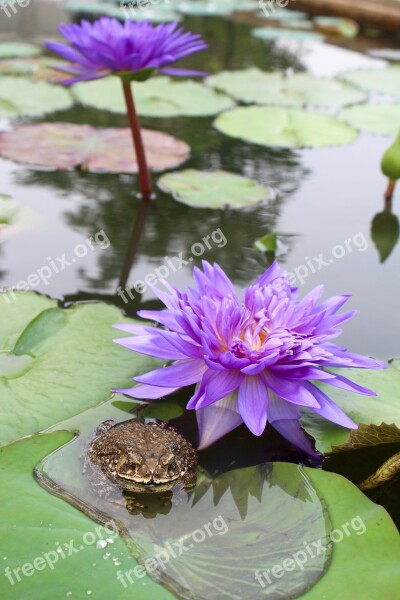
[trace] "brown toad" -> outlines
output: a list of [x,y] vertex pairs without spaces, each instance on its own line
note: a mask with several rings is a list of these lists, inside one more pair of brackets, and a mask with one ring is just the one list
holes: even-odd
[[[145,422],[139,418],[116,424],[112,421],[105,421],[96,429],[95,436],[89,447],[86,458],[85,471],[89,471],[89,477],[92,485],[100,495],[106,495],[117,486],[122,492],[131,494],[157,493],[170,491],[180,483],[186,491],[190,491],[194,486],[196,479],[195,469],[197,458],[195,451],[189,442],[173,428],[161,422]],[[88,469],[88,463],[98,469]]]

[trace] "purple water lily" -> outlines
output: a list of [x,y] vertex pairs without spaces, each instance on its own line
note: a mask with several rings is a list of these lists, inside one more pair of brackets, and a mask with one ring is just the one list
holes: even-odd
[[208,48],[206,44],[199,35],[186,32],[175,22],[155,26],[147,21],[135,22],[128,20],[122,23],[115,18],[103,17],[92,23],[82,19],[81,24],[60,24],[59,31],[70,45],[54,42],[46,42],[46,47],[74,65],[58,68],[76,76],[64,82],[69,84],[81,81],[102,78],[112,73],[116,74],[137,73],[144,70],[155,69],[164,74],[186,76],[205,75],[201,72],[171,68],[167,66],[189,55]]
[[186,32],[175,22],[155,26],[147,21],[137,22],[127,20],[123,23],[114,18],[103,17],[92,23],[82,19],[81,24],[60,25],[59,30],[70,45],[56,42],[46,42],[46,47],[73,64],[60,65],[55,68],[74,76],[62,82],[68,84],[102,78],[112,74],[121,78],[138,166],[142,199],[149,200],[154,194],[141,133],[139,120],[135,108],[130,82],[134,80],[143,81],[157,71],[163,74],[185,76],[200,76],[206,74],[198,71],[178,69],[168,66],[189,55],[208,48],[206,44],[199,35]]
[[300,408],[305,407],[333,422],[347,428],[358,427],[314,382],[319,382],[360,394],[375,395],[372,391],[354,383],[340,374],[326,371],[335,367],[380,369],[387,365],[375,360],[351,353],[331,341],[341,333],[337,326],[353,316],[354,312],[336,314],[350,296],[337,296],[320,303],[323,287],[316,288],[302,300],[298,300],[297,289],[290,286],[286,273],[275,263],[254,283],[244,290],[243,301],[239,300],[230,280],[219,266],[203,262],[203,271],[194,268],[195,288],[182,291],[165,283],[167,293],[154,287],[154,291],[168,309],[160,311],[139,311],[140,316],[157,322],[164,327],[132,325],[114,325],[119,329],[136,335],[115,340],[119,344],[134,351],[173,362],[168,366],[134,378],[140,384],[130,389],[115,390],[138,399],[154,400],[171,394],[182,387],[197,384],[186,408],[196,410],[200,436],[199,449],[206,447],[244,422],[254,435],[261,436],[268,422],[287,439],[309,453],[310,445],[300,428]]

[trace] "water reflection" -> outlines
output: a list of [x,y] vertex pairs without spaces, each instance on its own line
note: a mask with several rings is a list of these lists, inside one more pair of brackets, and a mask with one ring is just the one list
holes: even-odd
[[384,263],[388,259],[395,247],[399,239],[400,231],[400,227],[398,217],[392,213],[392,200],[385,200],[384,206],[384,210],[374,216],[371,226],[371,237],[378,251],[381,263]]

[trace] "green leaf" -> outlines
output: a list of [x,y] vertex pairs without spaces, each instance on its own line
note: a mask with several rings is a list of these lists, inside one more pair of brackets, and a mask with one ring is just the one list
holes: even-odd
[[257,38],[268,41],[291,40],[295,40],[300,42],[307,41],[323,41],[324,37],[323,35],[314,31],[289,29],[266,27],[252,29],[252,35]]
[[[13,107],[17,116],[27,116],[32,117],[66,109],[71,107],[73,103],[72,95],[66,89],[43,82],[35,82],[23,77],[4,76],[0,78],[0,101],[7,100]],[[8,114],[3,115],[0,111],[0,116],[13,116]]]
[[[1,529],[2,585],[2,600],[13,600],[17,597],[41,600],[45,597],[57,599],[72,597],[81,599],[92,597],[98,600],[132,600],[132,592],[141,600],[173,600],[174,596],[146,577],[137,581],[136,590],[131,586],[124,588],[116,577],[118,569],[123,573],[135,567],[136,562],[114,531],[106,531],[78,510],[66,502],[47,493],[32,477],[32,470],[39,461],[73,437],[70,433],[59,432],[48,435],[42,435],[22,440],[0,450],[0,501],[2,509]],[[96,541],[111,539],[114,543],[109,543],[103,548],[96,547]],[[32,568],[26,567],[27,577],[21,569],[28,563],[32,564]],[[8,577],[4,570],[8,568],[12,571]],[[33,568],[34,560],[38,568]],[[17,569],[17,576],[12,570]],[[58,547],[63,553],[57,552]]]
[[261,252],[270,252],[275,254],[277,247],[277,233],[270,233],[257,240],[254,244],[255,249]]
[[226,15],[236,11],[253,11],[255,7],[254,3],[250,0],[218,0],[218,3],[214,0],[196,0],[195,2],[185,1],[179,2],[176,7],[179,12],[188,15],[203,15],[205,16]]
[[41,222],[41,218],[34,210],[15,201],[10,197],[6,195],[0,194],[0,242],[12,235],[21,231],[28,230],[37,225]]
[[238,209],[256,205],[267,201],[272,195],[271,190],[264,186],[257,184],[248,178],[224,171],[219,170],[210,172],[203,172],[192,169],[188,169],[183,171],[164,175],[158,181],[158,186],[164,191],[172,194],[176,200],[192,207],[202,208],[223,209],[227,208]]
[[248,69],[232,71],[223,71],[206,79],[207,85],[225,92],[240,101],[247,103],[265,104],[278,105],[284,107],[300,107],[305,101],[303,94],[294,90],[283,89],[285,80],[283,74],[279,72],[268,73],[253,67]]
[[372,222],[371,231],[371,237],[379,253],[381,263],[384,263],[391,254],[399,239],[400,233],[400,227],[398,217],[389,211],[385,210],[380,213],[376,214]]
[[339,446],[332,447],[332,452],[337,453],[345,451],[350,451],[390,443],[400,443],[400,429],[394,424],[381,423],[380,425],[368,425],[360,424],[358,430],[351,430],[349,438],[347,442]]
[[359,488],[364,491],[374,489],[381,486],[385,484],[391,480],[400,473],[400,452],[391,457],[374,473],[369,477],[359,484]]
[[0,58],[27,57],[37,56],[37,55],[41,54],[41,49],[37,46],[29,43],[17,42],[8,42],[0,44]]
[[[340,599],[347,600],[360,596],[360,582],[362,582],[362,600],[396,597],[400,582],[398,570],[398,564],[400,553],[400,540],[397,529],[387,512],[380,506],[372,502],[351,483],[343,477],[316,469],[305,469],[312,484],[324,498],[331,516],[333,530],[342,532],[342,541],[335,543],[332,563],[322,579],[303,596],[302,600]],[[339,540],[341,535],[334,533],[334,539]],[[350,534],[346,534],[346,525]]]
[[94,15],[104,15],[122,20],[129,19],[136,21],[147,20],[156,23],[175,21],[179,21],[181,17],[179,14],[171,10],[167,7],[159,6],[155,9],[150,7],[143,6],[143,4],[139,6],[133,6],[132,2],[118,3],[118,7],[110,3],[102,2],[69,1],[62,4],[63,9],[69,12],[81,13],[82,12]]
[[379,135],[394,136],[398,133],[400,118],[400,104],[379,103],[357,106],[352,106],[344,109],[340,114],[340,118],[348,123],[355,128],[365,132]]
[[214,126],[225,135],[266,146],[284,147],[288,148],[321,147],[347,144],[353,141],[357,136],[356,131],[344,123],[328,115],[302,110],[273,107],[249,106],[251,107],[239,107],[221,114],[214,122]]
[[[131,130],[127,128],[93,128],[87,124],[56,123],[38,123],[19,127],[9,132],[0,133],[0,156],[19,162],[58,169],[78,169],[93,172],[132,173],[138,172],[137,158],[133,148]],[[163,132],[142,129],[142,134],[149,168],[155,171],[160,171],[179,166],[188,158],[190,150],[187,144]]]
[[[132,87],[137,111],[140,116],[162,118],[180,116],[207,116],[214,115],[233,106],[233,100],[223,94],[213,90],[201,83],[192,81],[175,81],[168,77],[154,77],[144,82],[137,82]],[[126,114],[126,108],[119,78],[111,76],[97,81],[78,83],[72,86],[73,93],[78,101],[85,105],[102,110],[108,110],[112,112]]]
[[400,66],[395,65],[391,65],[384,68],[364,68],[346,72],[340,75],[340,78],[345,80],[367,91],[393,95],[400,95]]
[[361,102],[366,99],[367,95],[351,85],[333,80],[317,78],[307,74],[299,73],[285,78],[283,73],[277,72],[268,73],[255,68],[235,71],[224,71],[207,79],[206,83],[229,94],[238,100],[249,103],[278,105],[282,107],[300,107],[304,105],[309,105],[338,108],[352,103]]
[[[369,424],[393,423],[400,428],[400,405],[398,401],[400,390],[400,360],[391,361],[388,370],[372,370],[354,369],[348,370],[344,369],[332,370],[345,376],[360,385],[371,389],[377,393],[377,397],[368,397],[325,385],[320,386],[329,397],[352,419],[358,424],[371,425]],[[350,437],[350,430],[334,424],[320,417],[310,410],[305,409],[302,413],[302,426],[316,441],[317,449],[324,453],[331,452],[333,446],[339,446],[347,442]]]
[[128,322],[115,307],[99,303],[80,304],[67,309],[58,308],[56,302],[31,292],[23,293],[11,291],[0,295],[1,310],[0,315],[0,444],[6,444],[25,435],[42,430],[89,407],[98,405],[108,397],[112,387],[131,386],[131,379],[135,374],[149,370],[155,364],[154,360],[128,352],[111,341],[116,335],[111,325],[120,321]]

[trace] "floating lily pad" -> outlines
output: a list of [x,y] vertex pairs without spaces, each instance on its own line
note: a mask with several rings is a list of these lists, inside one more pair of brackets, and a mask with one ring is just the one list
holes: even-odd
[[89,13],[95,15],[103,15],[116,18],[121,20],[130,19],[135,21],[146,20],[159,23],[180,20],[180,15],[167,7],[159,6],[155,9],[150,6],[132,6],[129,1],[123,4],[114,5],[106,2],[86,2],[72,1],[62,3],[63,9],[69,12]]
[[355,128],[368,133],[390,136],[394,136],[398,134],[400,119],[400,103],[380,103],[376,104],[372,104],[356,106],[351,106],[343,110],[340,114],[340,118]]
[[350,85],[330,79],[317,78],[307,74],[299,73],[285,79],[284,88],[288,93],[292,92],[296,92],[300,93],[304,96],[306,104],[318,107],[326,107],[339,108],[349,104],[353,104],[363,102],[368,97],[365,93]]
[[[400,406],[398,399],[400,392],[400,360],[392,361],[389,368],[383,371],[367,370],[352,370],[351,379],[360,385],[372,389],[377,393],[377,397],[366,397],[326,385],[321,387],[346,414],[358,424],[371,425],[369,424],[379,425],[383,423],[394,424],[400,428]],[[310,435],[315,438],[318,450],[322,452],[330,452],[333,446],[339,446],[347,442],[350,437],[350,431],[321,418],[310,410],[302,416],[302,425]],[[348,370],[343,369],[336,371],[349,377]]]
[[66,79],[67,75],[58,71],[54,70],[53,66],[61,64],[59,60],[46,57],[35,57],[31,58],[12,58],[5,60],[0,60],[0,73],[2,74],[16,76],[26,76],[39,81],[60,82]]
[[164,191],[172,194],[176,200],[193,207],[218,209],[231,208],[243,208],[256,205],[262,202],[266,202],[271,196],[271,191],[266,187],[257,184],[249,178],[244,177],[224,171],[203,172],[192,169],[164,175],[158,180],[158,186]]
[[[51,167],[57,169],[68,169],[77,168],[94,172],[134,173],[138,171],[137,163],[132,144],[131,131],[127,129],[96,129],[89,126],[66,123],[42,123],[18,127],[13,131],[0,134],[0,155],[8,159],[33,165]],[[187,159],[190,150],[187,144],[162,132],[143,130],[143,136],[149,167],[157,172],[178,166]]]
[[266,7],[268,11],[268,14],[266,14],[261,10],[259,14],[263,16],[269,20],[282,21],[300,21],[308,19],[308,14],[304,12],[300,11],[292,10],[284,8],[275,8],[273,12]]
[[289,29],[260,27],[253,29],[252,34],[254,37],[268,41],[295,40],[300,42],[305,41],[323,41],[325,37],[321,34],[313,31]]
[[192,15],[198,15],[200,16],[205,15],[212,16],[229,14],[236,11],[253,11],[256,7],[252,1],[242,0],[197,0],[193,2],[184,1],[179,3],[176,8],[183,14]]
[[111,341],[116,335],[111,325],[122,320],[128,322],[115,307],[99,303],[80,304],[65,310],[57,307],[57,302],[33,292],[15,292],[11,290],[0,295],[0,369],[2,373],[0,380],[0,445],[9,443],[16,439],[40,430],[102,402],[109,396],[112,386],[123,387],[129,385],[135,373],[146,371],[155,362],[151,359],[125,352]]
[[[281,565],[283,559],[293,559],[293,553],[306,549],[304,544],[321,541],[324,547],[329,542],[328,533],[337,530],[334,539],[344,538],[335,544],[332,561],[319,582],[312,579],[316,560],[324,560],[330,549],[323,550],[318,558],[316,550],[304,569],[283,570],[283,577],[271,578],[272,585],[268,586],[271,598],[283,597],[279,590],[291,590],[305,600],[356,597],[363,581],[363,600],[375,600],[379,597],[396,597],[398,586],[397,570],[399,547],[399,536],[394,524],[384,509],[372,502],[343,477],[331,473],[310,469],[301,470],[296,465],[275,463],[267,476],[272,485],[261,497],[254,493],[259,467],[224,474],[220,479],[230,479],[215,507],[209,491],[193,510],[183,505],[172,515],[165,515],[158,521],[160,528],[151,527],[152,520],[135,520],[139,544],[135,551],[157,554],[157,546],[145,547],[143,530],[157,536],[157,544],[161,545],[169,526],[171,531],[170,542],[175,542],[185,526],[191,535],[199,521],[199,530],[208,522],[211,530],[214,514],[222,517],[228,526],[227,534],[213,536],[167,563],[168,574],[178,568],[177,577],[187,577],[188,568],[197,590],[204,584],[211,593],[207,598],[226,598],[234,585],[236,593],[243,588],[254,589],[253,598],[265,598],[265,591],[254,578],[256,561],[264,561],[261,571],[280,553],[281,557],[272,564]],[[71,597],[84,598],[89,593],[99,600],[130,600],[134,591],[143,600],[171,600],[175,597],[163,587],[153,582],[143,569],[138,577],[132,572],[133,585],[125,578],[126,587],[116,577],[117,570],[124,574],[138,564],[113,530],[106,531],[68,503],[46,492],[32,477],[32,470],[41,460],[71,439],[71,434],[60,432],[24,439],[0,450],[0,501],[2,508],[2,529],[8,542],[1,552],[5,557],[3,568],[10,567],[14,585],[6,577],[2,584],[2,600],[14,600],[16,585],[21,596],[36,600],[43,600],[43,589],[50,590],[53,598]],[[16,581],[12,570],[56,550],[59,546],[65,553],[65,559],[60,556],[54,566],[34,569],[31,577],[20,575],[21,581]],[[257,538],[261,552],[254,559],[248,579],[233,578],[225,565],[236,563],[235,573],[244,572],[243,548],[251,548]],[[229,522],[225,510],[234,511],[233,492],[236,488],[241,497],[248,495],[251,509],[243,523],[237,511]],[[317,512],[319,495],[331,518],[330,530],[321,528],[321,510]],[[236,553],[229,549],[217,555],[212,544],[232,543],[234,533],[240,548]],[[296,541],[285,533],[302,517]],[[302,577],[310,589],[302,595],[295,583]],[[197,516],[195,522],[182,519],[182,510]],[[98,548],[95,543],[110,538],[114,543]],[[266,530],[277,534],[265,540],[259,536]],[[222,587],[211,588],[217,576],[223,579]],[[244,476],[235,488],[234,482],[246,472],[251,471],[251,478]],[[298,498],[293,498],[296,490],[302,492]],[[29,552],[27,552],[27,531],[29,531]],[[311,522],[306,518],[310,514],[315,516]],[[74,550],[68,556],[71,543]]]
[[[26,229],[30,229],[40,222],[40,216],[33,210],[15,201],[9,196],[0,194],[0,242],[14,233]],[[1,366],[0,368],[0,378],[1,376]]]
[[282,73],[278,72],[271,73],[262,71],[257,68],[248,68],[250,69],[231,71],[223,71],[207,78],[206,83],[212,87],[223,91],[240,101],[247,103],[268,104],[286,107],[301,107],[304,103],[304,95],[294,90],[288,90],[284,89],[284,85],[285,79]]
[[337,107],[364,101],[367,97],[366,93],[348,84],[332,80],[313,77],[307,74],[301,73],[286,77],[280,72],[266,73],[254,67],[246,70],[230,71],[224,71],[207,79],[207,84],[223,91],[244,102],[271,105],[278,105],[284,107],[300,107],[307,104],[316,106]]
[[335,446],[331,449],[333,453],[356,450],[363,448],[372,447],[383,444],[400,443],[400,429],[396,425],[383,423],[379,425],[368,425],[360,424],[358,430],[352,430],[348,441],[340,446]]
[[367,91],[393,95],[400,95],[400,66],[392,65],[381,69],[375,68],[365,69],[360,69],[346,72],[341,74],[340,78],[349,82]]
[[321,147],[347,144],[353,141],[357,136],[356,131],[343,122],[330,116],[298,109],[287,109],[275,107],[253,106],[249,107],[241,107],[225,112],[215,120],[214,125],[217,129],[226,135],[260,145],[293,148],[312,147]]
[[[234,103],[232,99],[223,94],[213,90],[199,82],[189,81],[179,82],[167,77],[156,77],[140,83],[134,83],[132,87],[135,98],[136,107],[139,115],[151,117],[200,116],[210,116],[232,107]],[[108,110],[112,112],[126,114],[126,109],[120,81],[117,77],[109,77],[97,81],[80,83],[73,85],[73,92],[78,101],[85,105],[102,110]]]
[[41,49],[37,46],[29,43],[19,42],[10,42],[6,43],[0,43],[0,59],[6,58],[19,57],[29,57],[36,56],[41,54]]
[[[23,77],[6,77],[0,77],[0,117],[19,116],[37,116],[52,112],[68,109],[72,106],[73,100],[69,91],[61,87],[55,86],[45,82],[34,82]],[[6,107],[4,114],[4,101],[11,105],[16,115],[9,115]]]

